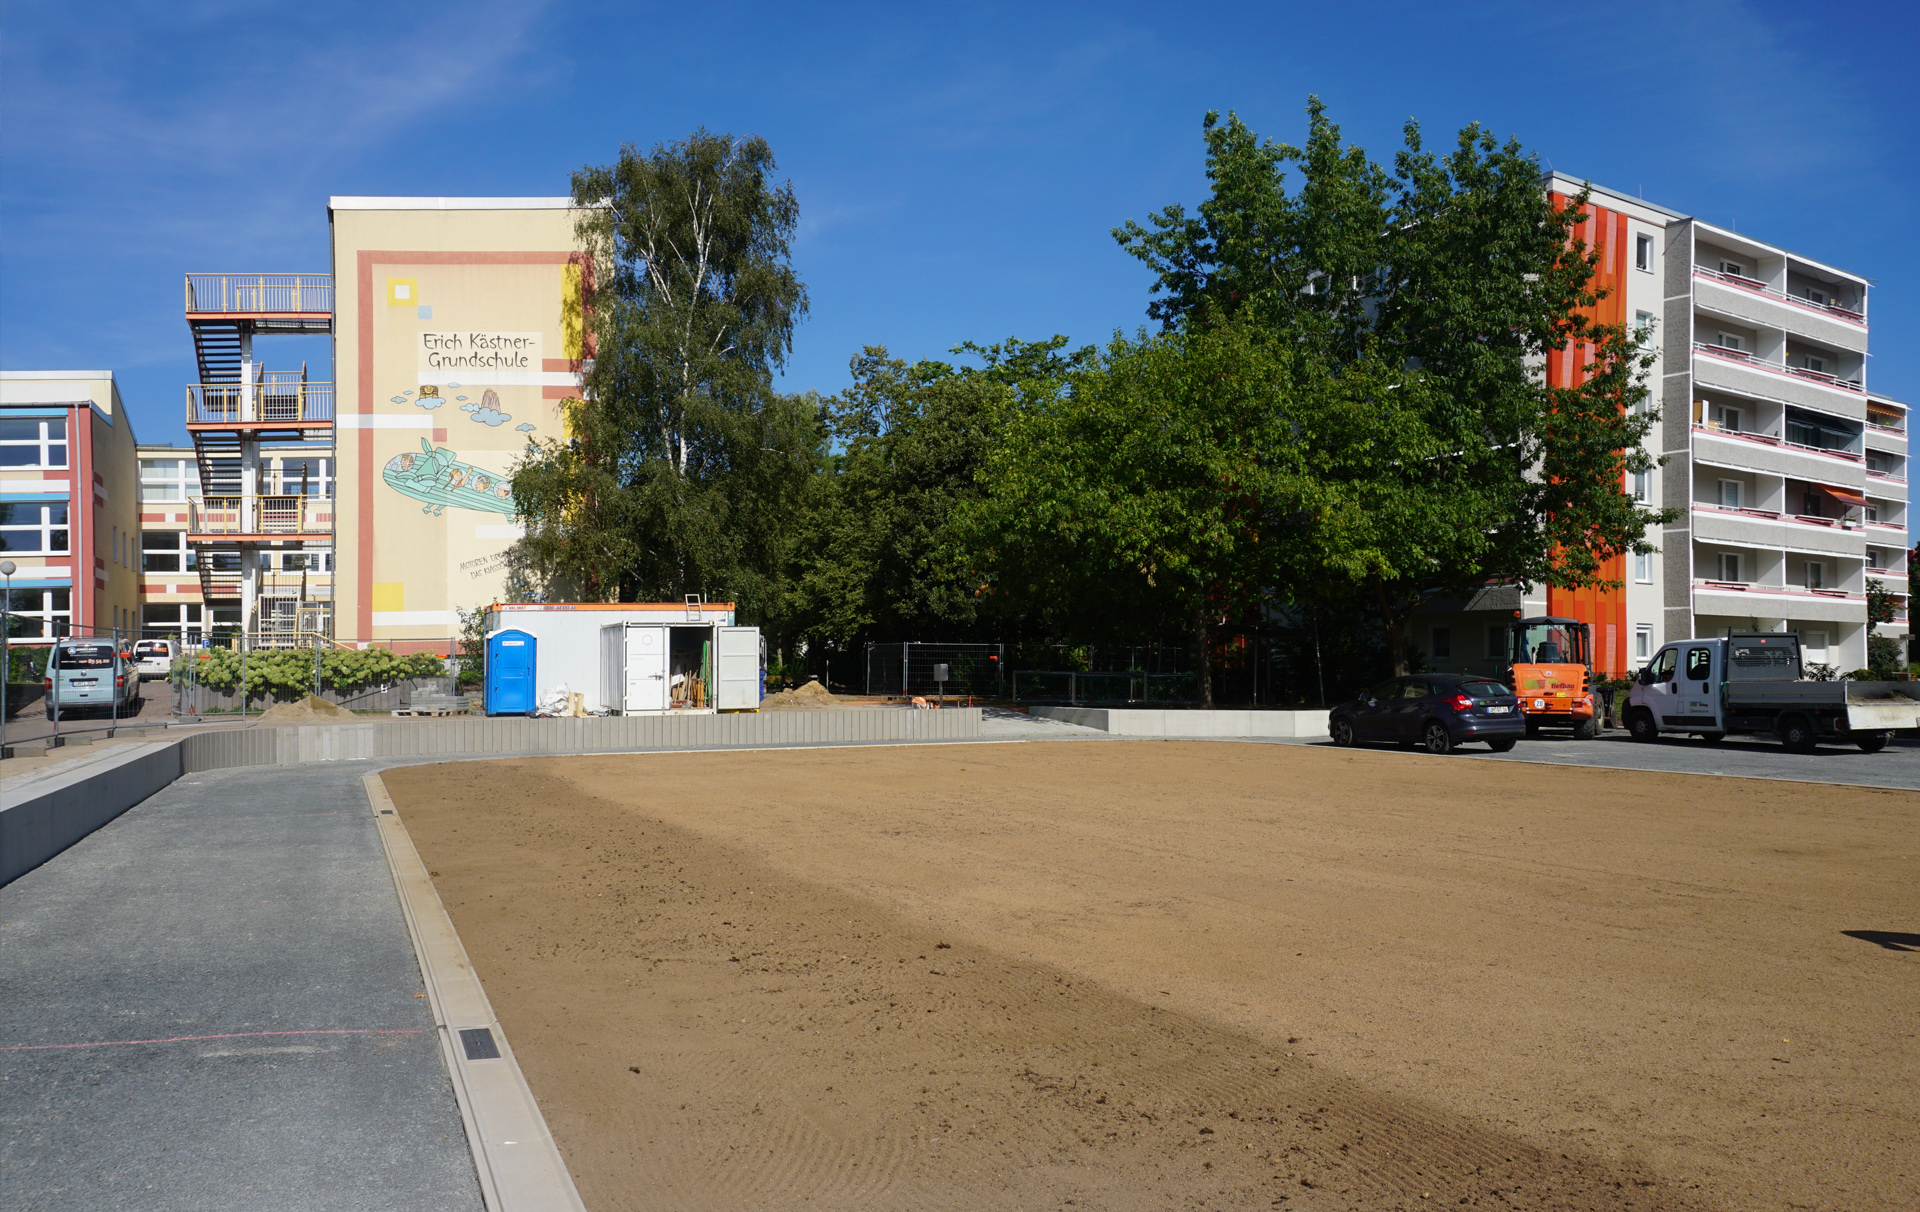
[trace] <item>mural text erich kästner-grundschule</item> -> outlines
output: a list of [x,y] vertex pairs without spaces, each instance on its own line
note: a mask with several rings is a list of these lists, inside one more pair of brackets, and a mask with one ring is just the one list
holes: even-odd
[[458,333],[422,332],[421,336],[423,368],[437,370],[472,370],[476,369],[535,370],[532,359],[537,351],[538,337],[529,335],[478,332]]

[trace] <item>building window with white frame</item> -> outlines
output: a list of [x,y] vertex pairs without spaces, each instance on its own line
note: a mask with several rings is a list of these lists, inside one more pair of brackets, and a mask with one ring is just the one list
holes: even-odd
[[69,634],[71,622],[71,590],[66,588],[15,588],[8,595],[6,605],[9,616],[7,620],[8,634],[12,639],[53,638]]
[[332,496],[331,460],[323,457],[301,457],[283,456],[274,460],[272,480],[275,495],[328,498]]
[[1717,335],[1717,344],[1721,349],[1734,352],[1745,352],[1745,340],[1741,335],[1719,331]]
[[1721,478],[1718,482],[1720,507],[1728,509],[1742,509],[1742,481]]
[[67,423],[64,417],[48,418],[0,418],[0,468],[66,468],[68,464]]
[[191,458],[140,459],[140,501],[145,502],[178,502],[200,495],[197,463]]
[[1741,278],[1746,277],[1744,264],[1723,259],[1719,264],[1720,270],[1723,274]]
[[67,503],[0,502],[0,552],[15,554],[68,554],[70,550],[69,516]]
[[1636,240],[1636,268],[1642,271],[1653,272],[1655,267],[1655,242],[1653,236],[1646,234],[1639,234]]
[[1635,626],[1635,658],[1643,661],[1651,658],[1652,648],[1652,626],[1644,624]]
[[198,603],[149,603],[142,606],[142,633],[148,637],[179,636],[191,642],[201,638],[203,631],[203,606]]
[[1723,552],[1718,555],[1718,563],[1719,581],[1733,583],[1741,583],[1741,556],[1736,553]]
[[186,531],[150,530],[141,533],[141,572],[146,573],[170,573],[197,572],[196,552],[186,541]]
[[1651,552],[1637,552],[1634,556],[1635,578],[1638,583],[1651,583],[1652,575]]
[[1632,473],[1630,492],[1633,500],[1639,502],[1648,502],[1651,497],[1651,470],[1640,470]]
[[1825,567],[1822,561],[1808,560],[1805,564],[1805,571],[1804,575],[1805,587],[1810,590],[1820,590],[1825,588]]

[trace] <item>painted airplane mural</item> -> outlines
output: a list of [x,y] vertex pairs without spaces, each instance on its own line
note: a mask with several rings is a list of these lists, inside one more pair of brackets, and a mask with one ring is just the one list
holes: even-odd
[[400,453],[388,461],[383,472],[384,481],[391,488],[424,503],[422,512],[438,516],[447,506],[512,515],[519,512],[511,494],[510,481],[500,475],[458,460],[452,450],[435,447],[424,437],[420,441],[421,453]]

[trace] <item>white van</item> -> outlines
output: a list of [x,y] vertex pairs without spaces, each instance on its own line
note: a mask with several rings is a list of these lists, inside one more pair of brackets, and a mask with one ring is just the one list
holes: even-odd
[[144,681],[168,676],[175,658],[180,655],[180,642],[173,639],[150,639],[137,641],[133,647],[133,654],[139,678]]

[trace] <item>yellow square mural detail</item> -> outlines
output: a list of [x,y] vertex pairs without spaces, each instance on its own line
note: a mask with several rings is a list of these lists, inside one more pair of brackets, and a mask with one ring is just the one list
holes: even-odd
[[378,612],[396,612],[405,610],[404,582],[376,582],[371,585],[371,610]]
[[388,278],[387,283],[387,300],[390,305],[414,306],[419,304],[419,292],[417,279],[409,278]]

